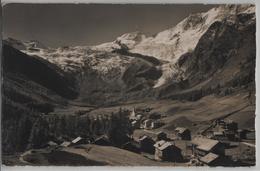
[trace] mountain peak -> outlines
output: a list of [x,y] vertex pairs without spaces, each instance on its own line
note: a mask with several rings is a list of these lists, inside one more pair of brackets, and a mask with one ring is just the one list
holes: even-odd
[[30,50],[43,49],[47,49],[47,47],[45,45],[40,42],[36,40],[24,41],[19,40],[9,37],[4,40],[6,44],[7,44],[19,50]]

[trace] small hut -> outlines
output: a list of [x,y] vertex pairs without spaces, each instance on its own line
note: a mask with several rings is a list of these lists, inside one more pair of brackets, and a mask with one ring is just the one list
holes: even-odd
[[71,144],[72,143],[68,141],[64,141],[64,142],[60,144],[60,146],[65,147],[69,147]]
[[225,140],[226,138],[226,137],[223,131],[216,131],[214,132],[213,133],[213,137],[212,138],[216,140]]
[[88,143],[87,139],[83,138],[79,136],[80,137],[78,137],[73,140],[72,139],[72,143],[73,145],[86,144]]

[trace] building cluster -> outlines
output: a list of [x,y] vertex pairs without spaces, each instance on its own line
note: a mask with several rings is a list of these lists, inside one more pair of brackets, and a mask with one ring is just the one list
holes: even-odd
[[[183,150],[191,150],[191,155],[189,158],[190,161],[196,159],[196,163],[193,165],[207,165],[212,166],[219,165],[223,164],[223,160],[226,161],[225,154],[225,148],[224,144],[219,141],[200,136],[195,138],[191,139],[191,134],[189,129],[181,127],[177,127],[174,132],[175,132],[175,137],[176,138],[172,139],[168,137],[167,133],[160,131],[155,134],[155,138],[147,135],[143,135],[138,138],[138,140],[127,144],[128,146],[123,149],[125,149],[133,152],[153,154],[155,160],[159,161],[178,162],[182,162],[186,161],[187,157]],[[184,142],[186,147],[179,146],[177,142]],[[131,143],[131,147],[129,146]]]
[[131,141],[132,147],[131,145],[131,149],[128,145],[126,149],[125,147],[124,149],[135,152],[152,154],[154,155],[154,159],[158,161],[171,161],[175,162],[182,161],[183,159],[182,150],[174,144],[174,141],[169,138],[168,137],[166,133],[162,131],[158,131],[160,132],[155,133],[155,136],[142,135],[136,140]]
[[[189,161],[190,165],[221,166],[232,163],[229,157],[224,154],[227,147],[227,142],[239,141],[243,139],[254,139],[250,130],[244,130],[238,129],[238,124],[231,120],[217,119],[209,128],[199,135],[192,136],[190,129],[183,127],[176,127],[172,133],[161,131],[156,132],[153,130],[139,130],[143,132],[142,136],[133,137],[129,137],[129,141],[122,145],[121,148],[126,150],[145,155],[154,156],[151,158],[158,161],[179,162]],[[144,113],[151,111],[147,109],[140,111],[134,109],[130,114],[129,119],[131,121],[133,129],[154,129],[159,127],[158,121],[161,116],[158,113],[151,118],[145,118]],[[80,137],[78,137],[71,141],[65,141],[58,145],[53,141],[48,142],[48,146],[69,147],[75,145],[92,143],[98,145],[108,146],[112,145],[106,135],[91,140]],[[186,152],[189,151],[189,154]]]
[[191,142],[192,153],[195,159],[196,158],[201,163],[197,163],[199,164],[212,166],[216,166],[223,165],[223,162],[226,160],[225,155],[225,148],[224,144],[220,142],[220,141],[202,137],[195,137]]
[[[156,133],[156,138],[152,138],[149,134],[142,135],[136,142],[132,143],[135,144],[135,148],[124,148],[131,151],[134,151],[130,149],[135,149],[135,151],[149,153],[154,155],[154,159],[160,161],[172,161],[174,162],[183,161],[187,159],[189,160],[191,165],[197,165],[220,166],[227,165],[232,163],[230,156],[225,156],[225,151],[233,141],[240,141],[244,139],[253,139],[255,138],[251,135],[255,135],[253,131],[247,130],[238,129],[238,124],[231,120],[217,119],[209,128],[199,135],[191,136],[191,132],[188,128],[182,127],[176,127],[173,132],[173,136],[168,136],[165,132],[159,131],[161,132]],[[155,115],[151,118],[144,118],[141,112],[139,113],[134,109],[130,116],[131,123],[134,129],[155,129],[160,127],[160,120],[161,116]],[[186,142],[185,146],[179,146],[177,142],[182,142],[180,141]],[[184,151],[186,151],[189,150],[191,154],[187,155]],[[136,122],[139,125],[135,125]]]
[[[168,134],[162,131],[155,133],[155,137],[144,135],[140,136],[137,140],[132,142],[132,146],[127,146],[129,147],[123,149],[135,152],[142,153],[148,153],[154,155],[154,159],[158,161],[179,162],[184,162],[186,157],[184,152],[183,152],[186,148],[191,151],[191,157],[188,159],[192,160],[196,159],[196,165],[208,165],[212,166],[222,164],[223,160],[225,159],[224,154],[225,156],[225,148],[224,144],[219,141],[200,136],[193,139],[191,139],[191,133],[189,129],[182,127],[178,127],[174,129],[175,138],[173,139],[168,137]],[[177,144],[179,142],[185,142],[185,149]]]
[[43,147],[57,147],[55,148],[62,147],[70,147],[78,145],[87,144],[94,144],[99,145],[108,146],[112,145],[109,139],[106,135],[103,135],[96,138],[97,139],[92,139],[80,137],[80,136],[76,138],[71,141],[64,141],[60,143],[52,141],[47,142]]
[[155,129],[159,128],[165,124],[159,120],[162,116],[159,114],[152,114],[150,118],[146,118],[147,114],[146,116],[145,113],[149,113],[150,111],[150,109],[149,108],[141,110],[137,110],[134,108],[132,112],[130,114],[129,118],[131,122],[132,127],[135,129]]
[[230,165],[235,162],[232,160],[232,156],[227,156],[225,150],[230,147],[236,142],[247,139],[255,139],[254,134],[255,136],[255,132],[252,130],[238,129],[238,123],[237,123],[232,120],[217,119],[211,126],[211,129],[206,129],[206,131],[203,137],[203,135],[198,136],[192,139],[191,144],[192,153],[193,157],[197,159],[197,163],[199,164],[213,166],[230,166]]
[[238,129],[238,123],[237,123],[232,120],[217,119],[214,124],[212,129],[207,131],[206,134],[207,137],[211,139],[215,139],[221,141],[227,141],[225,140],[234,141],[239,141],[245,139],[252,139],[256,138],[251,136],[254,135],[254,131],[245,129]]

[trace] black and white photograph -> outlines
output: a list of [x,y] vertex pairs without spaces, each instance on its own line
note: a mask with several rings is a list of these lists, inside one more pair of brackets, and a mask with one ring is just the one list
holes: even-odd
[[1,119],[1,138],[2,164],[6,166],[147,166],[190,167],[247,167],[256,165],[256,130],[255,126],[256,92],[255,70],[256,66],[256,4],[176,4],[172,3],[162,4],[118,4],[114,3],[64,4],[9,3],[2,6],[2,49],[1,68],[2,72]]

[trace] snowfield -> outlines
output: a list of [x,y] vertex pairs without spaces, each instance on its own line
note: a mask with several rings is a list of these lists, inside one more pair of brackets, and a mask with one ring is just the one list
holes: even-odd
[[[60,47],[56,49],[50,48],[46,48],[38,42],[27,42],[22,45],[18,43],[16,44],[21,48],[25,47],[22,51],[29,55],[35,55],[47,60],[57,65],[66,71],[71,72],[77,71],[83,68],[86,62],[97,71],[103,73],[103,75],[113,70],[113,68],[119,68],[119,70],[123,70],[125,64],[129,63],[131,59],[127,59],[122,55],[113,55],[110,53],[117,49],[125,48],[130,52],[154,57],[164,62],[159,68],[163,71],[162,75],[154,86],[154,88],[160,87],[169,81],[169,80],[174,81],[174,77],[177,72],[175,64],[182,54],[193,51],[202,36],[214,22],[219,21],[232,22],[236,22],[236,15],[244,13],[255,13],[255,6],[247,5],[236,6],[232,5],[223,5],[202,13],[192,14],[173,27],[158,33],[155,37],[148,37],[140,32],[126,33],[119,37],[114,41],[105,43],[95,46]],[[107,55],[111,57],[99,57],[103,55]]]

